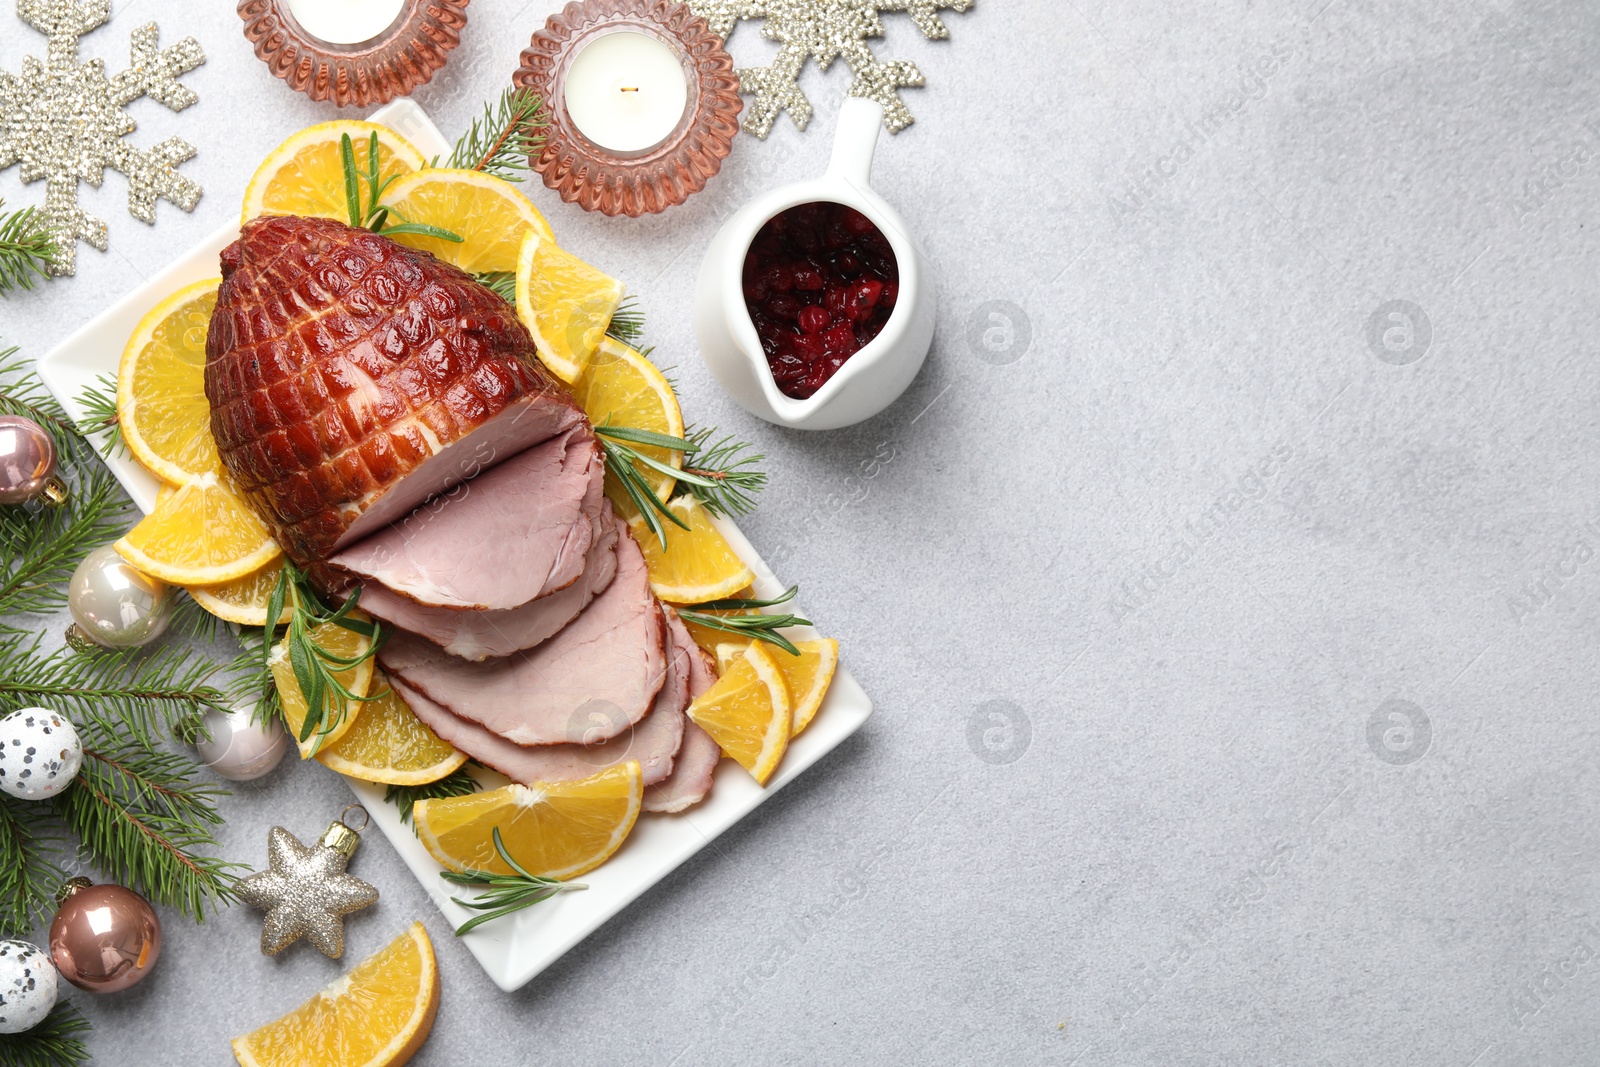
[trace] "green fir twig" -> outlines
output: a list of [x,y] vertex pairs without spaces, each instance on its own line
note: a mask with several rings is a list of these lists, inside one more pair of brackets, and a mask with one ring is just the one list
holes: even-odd
[[520,182],[543,144],[548,123],[541,97],[531,89],[507,88],[497,101],[486,104],[483,116],[475,120],[458,141],[445,165],[449,167],[476,170],[513,182]]
[[492,829],[492,841],[500,859],[516,873],[507,875],[478,870],[440,872],[440,877],[453,884],[481,888],[486,891],[470,901],[455,897],[449,899],[463,907],[482,912],[455,929],[458,938],[485,923],[540,902],[563,892],[587,889],[587,884],[566,882],[533,874],[516,861],[505,848],[499,828]]
[[85,412],[85,416],[77,425],[78,432],[92,441],[98,435],[105,435],[98,445],[100,452],[107,457],[129,455],[120,424],[117,400],[117,383],[114,375],[106,374],[99,377],[94,385],[85,388],[78,397],[78,402]]
[[71,1003],[63,1000],[57,1004],[40,1024],[19,1034],[0,1034],[0,1063],[10,1067],[78,1067],[90,1061],[89,1051],[81,1035],[91,1031],[91,1025]]
[[390,785],[386,787],[384,800],[395,805],[402,821],[408,825],[411,821],[415,803],[420,800],[465,796],[476,792],[480,786],[464,767],[435,782],[412,786]]
[[[690,439],[605,422],[594,427],[607,459],[607,469],[613,473],[651,531],[664,546],[667,538],[660,516],[686,530],[690,527],[658,494],[643,469],[658,471],[676,479],[680,494],[689,493],[709,511],[719,515],[744,515],[755,508],[754,494],[766,487],[767,475],[753,466],[765,456],[745,454],[749,446],[726,437],[712,443],[715,430],[700,430]],[[682,467],[675,466],[638,450],[641,445],[683,453]]]
[[474,278],[481,284],[502,298],[508,304],[515,307],[516,303],[516,273],[512,270],[475,273]]
[[58,823],[48,817],[48,805],[9,799],[0,803],[0,930],[17,933],[30,929],[36,920],[48,915],[53,902],[53,894],[67,875],[54,859],[62,851],[62,837]]
[[623,343],[637,348],[644,331],[644,317],[634,298],[628,296],[614,312],[606,330],[606,334]]
[[682,619],[710,629],[752,638],[772,644],[793,655],[799,656],[800,650],[786,637],[777,631],[784,627],[813,625],[809,620],[794,614],[761,614],[759,609],[783,604],[793,599],[799,590],[796,584],[777,597],[769,599],[745,598],[727,598],[696,605],[692,608],[681,607],[676,610]]
[[19,289],[31,289],[37,280],[48,280],[50,263],[58,255],[59,246],[43,215],[33,207],[10,212],[4,211],[4,201],[0,199],[0,295]]

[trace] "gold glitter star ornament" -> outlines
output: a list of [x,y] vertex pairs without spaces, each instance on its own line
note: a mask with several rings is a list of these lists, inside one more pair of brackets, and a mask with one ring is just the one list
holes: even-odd
[[[237,885],[239,898],[266,911],[260,947],[264,955],[275,955],[304,936],[329,958],[340,958],[344,945],[343,916],[374,904],[380,895],[372,885],[346,873],[346,868],[360,841],[359,834],[341,819],[331,824],[316,846],[308,848],[283,827],[272,827],[268,839],[268,869],[248,876]],[[353,805],[362,815],[365,827],[365,810]]]

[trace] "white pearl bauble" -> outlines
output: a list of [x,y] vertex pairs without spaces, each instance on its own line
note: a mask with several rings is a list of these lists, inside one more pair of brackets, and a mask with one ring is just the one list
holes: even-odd
[[195,747],[202,760],[218,775],[234,781],[248,781],[264,776],[276,767],[289,747],[289,737],[276,717],[264,725],[252,721],[252,710],[236,709],[224,712],[212,708],[202,716],[198,733],[210,736],[196,736]]
[[65,717],[48,709],[35,707],[18,710],[0,720],[0,790],[18,799],[41,800],[58,794],[72,783],[82,763],[82,746],[75,727]]
[[0,944],[0,1034],[15,1034],[28,1030],[42,1022],[56,1004],[58,997],[58,973],[49,956],[33,944],[17,940],[2,940]]
[[121,649],[142,646],[156,639],[166,630],[173,612],[173,596],[166,583],[146,575],[124,561],[110,544],[89,553],[75,570],[68,587],[68,605],[77,626],[88,639],[106,648]]

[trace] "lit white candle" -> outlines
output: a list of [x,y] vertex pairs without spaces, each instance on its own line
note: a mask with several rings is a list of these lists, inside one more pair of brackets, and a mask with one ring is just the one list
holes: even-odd
[[573,58],[564,82],[564,103],[574,125],[593,143],[614,153],[641,153],[662,144],[678,125],[688,104],[688,82],[681,61],[673,49],[653,36],[631,31],[606,33],[589,42]]
[[376,38],[392,25],[405,5],[405,0],[288,0],[289,11],[306,32],[322,41],[332,44],[357,44]]

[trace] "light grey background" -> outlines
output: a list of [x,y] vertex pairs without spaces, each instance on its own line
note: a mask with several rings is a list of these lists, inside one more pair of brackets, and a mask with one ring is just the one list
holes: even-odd
[[[774,483],[745,529],[802,598],[879,706],[863,732],[517,995],[495,991],[382,840],[371,834],[353,869],[382,888],[381,906],[348,925],[355,960],[420,916],[440,947],[444,1005],[419,1064],[955,1062],[1496,1065],[1600,1062],[1596,666],[1600,597],[1595,269],[1600,245],[1600,115],[1592,103],[1600,11],[1582,1],[979,2],[936,44],[895,14],[877,54],[917,60],[930,84],[905,93],[918,123],[880,146],[875,183],[904,213],[941,273],[939,333],[923,376],[884,416],[850,430],[811,436],[762,425],[726,400],[696,357],[687,310],[697,263],[721,218],[760,189],[822,169],[846,69],[805,74],[819,115],[803,135],[784,117],[766,143],[744,137],[709,190],[663,216],[631,221],[591,217],[532,188],[564,244],[629,282],[691,419],[745,435],[766,450]],[[248,51],[229,3],[131,0],[84,47],[120,70],[132,28],[158,17],[166,43],[193,32],[209,61],[186,79],[202,100],[182,116],[136,102],[141,145],[180,132],[200,149],[184,170],[207,188],[194,216],[162,203],[154,229],[128,217],[120,175],[84,197],[111,225],[111,252],[81,248],[79,276],[0,304],[0,335],[35,356],[232,215],[253,165],[288,132],[335,114],[284,89]],[[222,1064],[229,1038],[294,1006],[342,968],[304,948],[272,961],[257,954],[258,914],[240,907],[197,927],[170,915],[161,968],[136,992],[82,1003],[101,1063]],[[477,0],[461,51],[417,99],[453,134],[503,82],[553,2]],[[314,837],[348,800],[332,773],[290,766],[227,802],[226,854],[259,865],[272,823]],[[13,70],[45,42],[0,12],[0,67]],[[746,24],[730,47],[747,64],[775,50]],[[15,203],[43,197],[10,170],[0,188]],[[1248,81],[1244,69],[1277,52],[1272,76]]]

